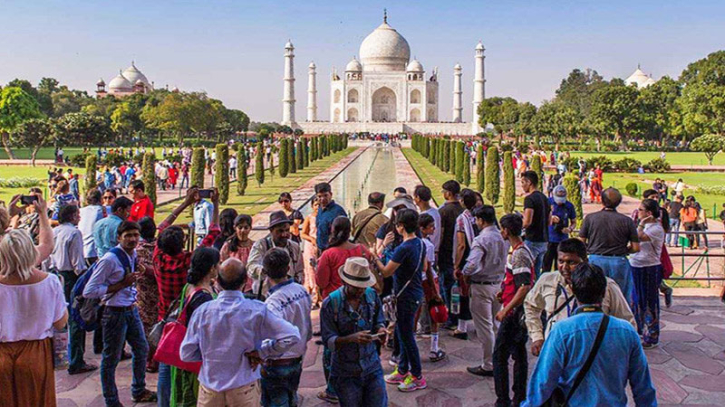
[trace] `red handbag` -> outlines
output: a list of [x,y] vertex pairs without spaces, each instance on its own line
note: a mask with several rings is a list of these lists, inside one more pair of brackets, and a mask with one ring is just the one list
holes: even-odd
[[669,279],[673,273],[674,267],[670,257],[667,249],[665,245],[663,244],[660,261],[661,260],[663,279]]
[[[180,348],[186,334],[187,329],[186,325],[187,309],[188,303],[184,305],[181,313],[176,321],[168,322],[164,327],[163,332],[154,356],[154,360],[198,375],[202,366],[202,362],[186,362],[180,359]],[[194,291],[189,298],[191,300],[196,293],[203,289],[199,288]]]

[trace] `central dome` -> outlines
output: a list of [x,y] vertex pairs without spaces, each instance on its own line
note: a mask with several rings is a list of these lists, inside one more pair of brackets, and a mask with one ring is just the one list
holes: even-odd
[[384,22],[365,38],[360,46],[359,55],[365,71],[405,71],[406,67],[410,58],[410,48],[407,40],[388,24]]

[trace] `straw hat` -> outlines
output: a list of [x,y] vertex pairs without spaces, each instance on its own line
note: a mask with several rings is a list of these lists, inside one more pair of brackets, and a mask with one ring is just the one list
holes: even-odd
[[339,268],[338,272],[343,282],[349,285],[360,288],[365,288],[373,286],[377,281],[370,271],[370,266],[368,260],[362,257],[349,257],[343,266]]
[[417,207],[412,198],[408,195],[396,199],[386,204],[387,208],[395,208],[401,206],[405,206],[405,208],[417,211]]

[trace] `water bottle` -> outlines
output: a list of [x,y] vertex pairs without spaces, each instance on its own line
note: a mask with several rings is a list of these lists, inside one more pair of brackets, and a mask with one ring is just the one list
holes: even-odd
[[451,313],[457,315],[460,313],[460,288],[457,282],[455,282],[451,290]]
[[53,336],[52,340],[53,346],[53,361],[55,370],[66,370],[69,364],[68,357],[68,328],[67,326],[60,330],[53,329]]

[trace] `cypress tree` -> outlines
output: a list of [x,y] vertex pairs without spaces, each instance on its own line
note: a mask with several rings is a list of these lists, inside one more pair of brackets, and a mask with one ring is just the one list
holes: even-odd
[[262,142],[257,142],[257,150],[255,158],[255,178],[257,182],[259,187],[263,184],[265,179],[264,172],[264,148]]
[[157,200],[156,181],[155,168],[156,158],[154,152],[148,152],[144,154],[142,168],[144,185],[146,194],[154,205],[155,207]]
[[492,205],[495,205],[498,201],[500,193],[500,184],[499,161],[499,152],[497,147],[493,146],[489,148],[487,157],[485,170],[486,174],[485,178],[485,187],[486,197]]
[[238,162],[237,171],[237,195],[244,196],[247,185],[247,170],[246,149],[241,143],[237,143],[237,164]]
[[457,144],[455,140],[450,140],[449,143],[449,148],[450,152],[449,159],[449,172],[453,175],[457,174],[456,173],[456,144]]
[[329,156],[329,136],[325,135],[323,135],[321,140],[322,142],[322,156],[324,157]]
[[347,149],[348,148],[348,144],[349,140],[348,134],[344,134],[343,137],[343,149]]
[[94,154],[90,154],[86,159],[86,172],[84,185],[86,192],[96,187],[97,185],[96,179],[97,175],[97,156]]
[[201,146],[193,150],[191,167],[190,176],[190,185],[202,189],[204,188],[204,184],[205,158],[204,150]]
[[541,158],[538,154],[534,154],[533,157],[532,161],[531,170],[535,172],[537,175],[539,179],[539,183],[538,185],[539,189],[543,189],[543,179],[544,173]]
[[512,213],[515,207],[515,188],[516,190],[515,182],[516,182],[515,178],[511,151],[505,151],[503,162],[504,182],[503,209],[505,213]]
[[437,161],[437,149],[436,140],[435,138],[431,138],[430,143],[430,153],[428,158],[430,163],[435,166]]
[[577,222],[576,227],[580,226],[583,218],[582,197],[578,179],[573,173],[571,173],[564,177],[563,184],[567,191],[567,198],[574,206],[576,210],[577,214]]
[[301,139],[297,143],[297,168],[301,171],[304,167],[304,149],[303,144]]
[[310,154],[308,142],[307,138],[302,138],[303,146],[304,167],[309,167],[310,159]]
[[279,168],[279,175],[283,178],[287,177],[289,172],[289,168],[287,160],[288,151],[288,143],[286,138],[280,139],[280,147],[278,155],[279,160],[278,164]]
[[[274,157],[275,149],[276,148],[272,147],[272,153],[271,155],[268,163],[268,167],[270,175],[270,180],[274,179],[275,170]],[[278,150],[277,153],[279,153]]]
[[226,204],[229,196],[229,146],[225,143],[216,144],[216,155],[217,159],[215,165],[215,177],[214,175],[215,186],[218,190],[219,194],[219,202],[222,204]]
[[455,153],[456,157],[455,162],[455,177],[458,182],[461,183],[463,182],[463,173],[464,161],[465,147],[463,141],[459,141],[455,143]]
[[450,140],[446,139],[444,139],[443,144],[443,160],[441,169],[444,173],[449,171],[450,161]]
[[312,137],[310,140],[310,162],[314,162],[317,158],[317,137]]
[[289,173],[296,173],[297,171],[296,159],[295,144],[293,139],[288,139],[288,146],[287,157],[289,168]]
[[463,167],[463,184],[467,186],[467,187],[470,185],[471,181],[471,168],[470,166],[471,158],[468,152],[464,150],[464,157],[463,155],[464,160]]
[[437,164],[438,168],[442,171],[444,171],[444,167],[445,155],[444,150],[445,144],[445,140],[443,139],[438,139],[438,144],[437,151],[438,155],[437,160]]
[[476,188],[479,193],[483,193],[485,189],[485,169],[484,160],[483,145],[480,143],[477,149],[476,160],[476,176],[477,184]]

